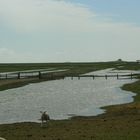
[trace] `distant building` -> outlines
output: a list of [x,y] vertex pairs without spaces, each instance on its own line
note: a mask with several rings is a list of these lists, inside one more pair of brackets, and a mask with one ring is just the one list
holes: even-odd
[[117,62],[122,62],[123,60],[122,59],[118,59]]

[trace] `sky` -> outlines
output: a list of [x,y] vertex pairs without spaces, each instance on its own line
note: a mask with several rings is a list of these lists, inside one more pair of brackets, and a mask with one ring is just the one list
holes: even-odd
[[109,61],[113,61],[121,58],[122,60],[129,61],[134,61],[140,59],[139,51],[140,53],[140,19],[139,15],[140,11],[140,0],[0,0],[0,63],[36,63],[43,62],[41,63],[52,62],[88,62]]

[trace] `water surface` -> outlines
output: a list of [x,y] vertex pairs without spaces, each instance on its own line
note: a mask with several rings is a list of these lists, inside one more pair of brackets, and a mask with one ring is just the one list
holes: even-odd
[[[115,78],[108,78],[107,80],[104,78],[95,78],[95,81],[91,78],[86,78],[84,77],[79,80],[75,77],[72,81],[70,77],[63,80],[56,80],[38,83],[32,84],[27,85],[23,87],[12,89],[0,92],[0,123],[10,123],[27,121],[36,122],[40,117],[40,111],[47,111],[52,119],[66,119],[73,115],[79,115],[86,116],[97,115],[105,112],[105,110],[100,109],[100,107],[117,104],[132,102],[133,100],[132,96],[136,95],[130,92],[124,91],[119,88],[124,84],[134,82],[135,80],[126,79],[122,80],[118,80]],[[109,70],[104,70],[95,72],[90,74],[108,73],[112,69],[107,69]]]

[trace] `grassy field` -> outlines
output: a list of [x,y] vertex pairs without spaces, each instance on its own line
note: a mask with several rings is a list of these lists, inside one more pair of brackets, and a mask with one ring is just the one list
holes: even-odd
[[94,67],[94,68],[96,67],[105,67],[111,64],[115,64],[111,62],[107,62],[109,63],[102,63],[102,66],[100,65],[101,63],[34,63],[36,64],[32,63],[29,63],[25,64],[27,63],[23,64],[25,63],[21,64],[0,64],[0,72],[18,71],[23,70],[27,70],[42,69],[52,68],[61,69],[74,69],[81,68],[85,69],[86,67],[86,69],[90,68],[90,69]]
[[[39,123],[26,123],[6,124],[0,125],[0,137],[4,137],[8,140],[139,140],[140,138],[140,80],[139,80],[134,83],[131,84],[127,84],[122,87],[122,89],[130,91],[137,93],[137,96],[134,97],[134,102],[132,103],[122,105],[118,105],[106,107],[103,108],[107,110],[106,113],[95,117],[77,117],[73,118],[70,120],[63,120],[57,121],[51,120],[48,125],[48,126],[41,128]],[[140,65],[136,63],[132,62],[125,62],[121,63],[115,62],[111,62],[107,63],[98,63],[78,64],[80,63],[74,64],[64,64],[66,65],[58,64],[54,64],[62,68],[67,67],[71,68],[71,72],[76,72],[74,71],[81,73],[92,71],[92,70],[108,68],[113,67],[120,69],[121,68],[117,66],[121,66],[123,65],[122,69],[140,70]],[[46,65],[48,64],[43,64]]]
[[77,70],[75,69],[82,71],[89,70],[87,71],[106,68],[111,67],[117,67],[122,65],[126,67],[130,66],[129,67],[129,68],[133,67],[133,70],[135,66],[137,69],[139,65],[137,63],[133,62],[119,62],[115,61],[113,62],[102,62],[86,63],[29,63],[25,64],[27,63],[17,64],[19,63],[15,64],[0,64],[0,72],[18,71],[29,70],[42,69],[53,68],[60,69],[64,69]]

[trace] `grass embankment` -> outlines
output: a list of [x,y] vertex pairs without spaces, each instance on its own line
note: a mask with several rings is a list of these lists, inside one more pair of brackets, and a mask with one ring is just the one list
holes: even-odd
[[127,84],[122,87],[123,90],[131,91],[138,94],[137,95],[137,96],[134,97],[134,101],[136,102],[140,102],[140,80],[137,81],[131,84]]
[[5,138],[8,140],[139,140],[140,138],[140,81],[137,81],[137,82],[130,84],[125,85],[121,88],[137,93],[137,96],[134,97],[134,102],[132,103],[122,105],[118,105],[107,107],[107,112],[104,114],[94,117],[77,117],[73,118],[70,120],[66,120],[56,121],[52,120],[50,121],[48,126],[43,128],[40,127],[40,124],[36,123],[21,123],[5,125],[0,125],[0,136]]
[[16,63],[18,64],[0,64],[0,72],[6,72],[19,71],[28,70],[45,69],[53,68],[56,69],[65,69],[76,70],[76,72],[80,71],[78,72],[84,71],[90,69],[88,70],[93,70],[97,69],[97,70],[102,68],[106,68],[112,66],[114,66],[118,63],[116,62],[96,62],[94,63],[29,63],[25,64],[27,63],[20,64]]

